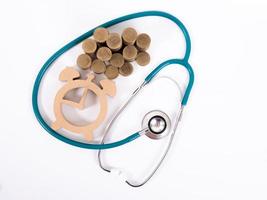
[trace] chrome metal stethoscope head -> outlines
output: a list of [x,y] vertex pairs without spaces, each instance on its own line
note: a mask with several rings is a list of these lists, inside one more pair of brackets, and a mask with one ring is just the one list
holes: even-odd
[[160,139],[168,135],[171,129],[171,121],[167,114],[159,110],[152,110],[145,115],[142,122],[142,126],[143,130],[147,130],[145,132],[146,136],[147,136],[152,139]]

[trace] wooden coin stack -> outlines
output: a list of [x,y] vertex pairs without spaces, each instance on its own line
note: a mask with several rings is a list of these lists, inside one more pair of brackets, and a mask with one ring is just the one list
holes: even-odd
[[150,63],[150,55],[145,51],[149,48],[151,40],[148,34],[144,33],[138,34],[135,29],[130,27],[123,30],[122,34],[115,33],[111,33],[105,28],[100,27],[96,29],[93,34],[93,38],[89,38],[83,41],[82,46],[84,53],[78,56],[77,60],[77,64],[81,69],[86,70],[90,68],[95,74],[100,74],[104,73],[108,79],[115,79],[120,74],[123,76],[129,76],[133,71],[132,61],[136,61],[137,65],[144,66]]

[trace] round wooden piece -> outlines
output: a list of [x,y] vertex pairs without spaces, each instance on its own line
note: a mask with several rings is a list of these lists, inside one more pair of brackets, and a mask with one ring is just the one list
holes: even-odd
[[114,78],[118,77],[119,73],[118,68],[111,65],[109,66],[108,66],[105,72],[106,77],[109,79],[116,79]]
[[132,74],[133,70],[133,67],[131,63],[127,62],[126,61],[120,69],[119,67],[119,73],[124,76],[130,76],[128,75]]
[[97,74],[104,73],[106,70],[106,66],[104,62],[98,59],[95,59],[92,63],[91,68],[93,72]]
[[114,53],[111,58],[110,60],[110,64],[113,66],[117,67],[118,68],[122,67],[122,66],[124,63],[124,59],[122,55],[123,54],[118,53]]
[[110,49],[106,47],[100,47],[98,50],[96,55],[99,60],[105,61],[109,61],[111,59],[112,53]]
[[136,47],[132,45],[130,45],[126,46],[123,50],[123,56],[125,60],[129,61],[133,61],[135,59],[137,55],[137,51]]
[[129,45],[133,45],[135,42],[137,38],[137,33],[135,29],[130,27],[125,29],[124,30],[122,34],[122,37],[124,44]]
[[90,56],[86,54],[82,54],[78,56],[77,60],[77,64],[80,68],[85,70],[89,68],[91,64],[92,61]]
[[144,51],[148,49],[150,45],[151,39],[149,35],[145,33],[141,33],[143,34],[138,35],[136,42],[136,44],[139,50]]
[[107,45],[110,49],[114,51],[118,51],[122,46],[122,41],[121,36],[117,33],[110,33],[106,42]]
[[141,65],[139,66],[144,66],[148,64],[149,64],[150,60],[150,55],[146,52],[139,52],[137,55],[136,60],[137,64]]
[[109,34],[108,30],[105,28],[100,27],[100,28],[95,29],[94,34],[93,32],[93,36],[94,38],[97,42],[102,43],[106,42],[107,39]]
[[96,41],[92,39],[86,39],[85,41],[84,39],[84,43],[83,41],[82,47],[85,53],[92,54],[96,51],[97,47]]

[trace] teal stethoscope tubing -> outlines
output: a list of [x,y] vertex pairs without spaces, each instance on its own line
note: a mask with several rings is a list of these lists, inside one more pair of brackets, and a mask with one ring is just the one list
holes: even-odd
[[[46,123],[41,114],[38,105],[38,94],[41,82],[46,72],[56,59],[60,57],[64,53],[73,47],[92,35],[95,28],[94,28],[75,39],[64,46],[52,55],[45,63],[40,70],[36,78],[33,89],[32,98],[32,104],[35,115],[37,119],[44,129],[49,133],[58,139],[64,142],[81,148],[92,149],[107,149],[117,147],[130,142],[140,137],[140,133],[136,132],[128,137],[116,142],[105,144],[92,144],[84,143],[72,140],[60,134],[55,131]],[[167,13],[159,11],[146,11],[142,12],[131,14],[114,19],[97,27],[104,27],[106,28],[127,20],[148,16],[158,16],[169,19],[175,23],[182,31],[185,38],[186,49],[185,54],[183,59],[171,59],[166,61],[162,63],[151,72],[145,79],[145,83],[150,82],[157,73],[167,66],[173,64],[177,64],[181,65],[187,69],[189,76],[189,82],[188,84],[182,100],[182,105],[186,105],[193,85],[194,79],[194,74],[192,68],[188,62],[191,50],[191,45],[190,38],[188,32],[182,22],[175,17]]]

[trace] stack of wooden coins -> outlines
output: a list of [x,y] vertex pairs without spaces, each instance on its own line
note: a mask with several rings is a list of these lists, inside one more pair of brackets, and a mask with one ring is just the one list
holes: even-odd
[[130,27],[123,30],[122,34],[116,33],[111,33],[105,28],[100,27],[96,29],[93,34],[93,38],[89,38],[83,41],[82,46],[84,53],[78,56],[77,60],[77,64],[81,69],[86,70],[90,68],[94,73],[99,74],[104,73],[108,79],[114,79],[119,76],[120,73],[123,76],[129,76],[133,71],[133,65],[130,63],[134,61],[139,65],[142,66],[148,65],[150,61],[150,55],[145,51],[149,48],[151,40],[148,34],[144,33],[138,34],[135,29]]

